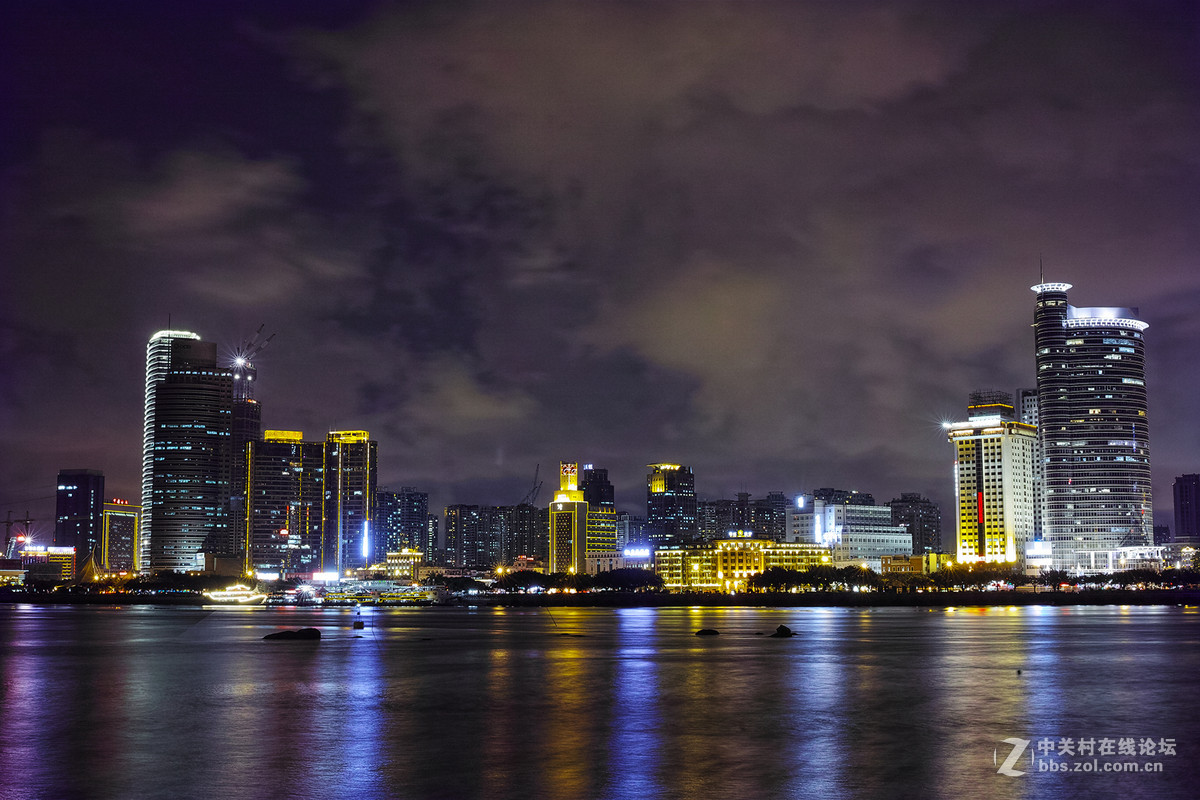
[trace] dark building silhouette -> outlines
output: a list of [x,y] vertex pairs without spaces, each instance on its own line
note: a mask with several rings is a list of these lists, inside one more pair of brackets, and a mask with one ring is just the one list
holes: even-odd
[[943,552],[941,511],[937,504],[918,493],[901,493],[900,497],[889,502],[893,525],[904,525],[912,536],[913,542],[913,555],[920,555],[926,552],[938,553]]
[[1200,546],[1200,474],[1185,474],[1176,478],[1173,485],[1174,507],[1174,542]]
[[77,568],[88,555],[99,550],[103,536],[104,491],[105,481],[103,471],[80,469],[60,471],[57,478],[54,545],[60,547],[75,547]]
[[679,465],[662,463],[647,465],[652,470],[647,477],[647,511],[646,524],[650,544],[691,543],[699,539],[694,475],[690,467]]

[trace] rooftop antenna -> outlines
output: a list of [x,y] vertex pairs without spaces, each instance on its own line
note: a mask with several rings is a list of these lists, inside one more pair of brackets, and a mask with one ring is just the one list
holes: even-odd
[[1044,271],[1042,255],[1043,254],[1039,253],[1039,284],[1044,284]]

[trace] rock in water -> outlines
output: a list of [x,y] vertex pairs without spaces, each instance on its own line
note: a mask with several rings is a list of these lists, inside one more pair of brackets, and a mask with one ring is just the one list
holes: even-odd
[[794,635],[790,628],[784,625],[779,625],[774,633],[770,634],[770,638],[786,638]]
[[263,640],[319,640],[321,636],[319,629],[313,628],[306,628],[302,629],[281,631],[264,636]]
[[696,631],[695,635],[700,636],[714,636],[719,635],[719,631],[715,629],[707,628]]

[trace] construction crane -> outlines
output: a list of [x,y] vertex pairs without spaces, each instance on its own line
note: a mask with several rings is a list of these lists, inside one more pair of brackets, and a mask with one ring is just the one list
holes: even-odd
[[266,347],[277,334],[273,333],[264,340],[259,341],[266,323],[263,323],[250,339],[235,347],[228,365],[233,372],[234,384],[234,400],[241,400],[253,399],[253,383],[257,376],[257,371],[252,360]]
[[537,497],[542,487],[543,483],[539,478],[540,467],[540,463],[535,466],[535,474],[531,488],[519,504],[528,504],[532,505],[536,503]]
[[[16,557],[20,545],[27,544],[29,540],[29,525],[33,520],[30,516],[29,511],[27,511],[23,520],[19,519],[14,521],[12,518],[12,511],[9,511],[7,516],[6,525],[5,548],[4,557],[10,559]],[[14,522],[24,525],[24,532],[15,537],[12,536],[11,531]]]

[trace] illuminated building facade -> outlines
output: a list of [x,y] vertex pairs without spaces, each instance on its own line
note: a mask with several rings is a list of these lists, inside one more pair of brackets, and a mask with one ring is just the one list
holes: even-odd
[[115,573],[136,571],[136,566],[134,562],[141,523],[141,507],[120,499],[115,499],[103,505],[101,546],[99,550],[100,568],[106,572]]
[[27,544],[18,554],[22,568],[26,573],[26,581],[35,580],[54,582],[64,582],[76,580],[76,551],[74,547],[33,545]]
[[1076,551],[1106,551],[1152,545],[1152,500],[1145,372],[1144,332],[1148,326],[1133,308],[1104,307],[1080,308],[1067,304],[1068,283],[1042,283],[1031,288],[1037,295],[1034,320],[1040,445],[1043,459],[1044,516],[1042,520],[1043,536],[1050,544],[1056,569],[1073,569],[1076,564]]
[[940,507],[934,502],[918,493],[902,493],[900,497],[887,503],[891,510],[892,524],[905,527],[912,536],[913,544],[912,553],[917,556],[927,552],[942,553],[942,524]]
[[[586,570],[585,546],[588,505],[578,485],[578,464],[562,462],[560,466],[560,486],[549,507],[549,548],[547,568],[550,573],[567,572],[583,574]],[[614,545],[609,550],[615,549],[615,516],[614,512]]]
[[745,591],[749,577],[774,567],[800,571],[832,563],[832,555],[827,548],[809,543],[785,543],[753,537],[747,532],[734,531],[728,538],[714,542],[689,545],[671,545],[656,549],[653,554],[655,572],[664,580],[664,588],[674,591],[703,591],[724,592]]
[[967,422],[946,423],[948,439],[955,449],[956,557],[959,563],[980,562],[1005,563],[1023,567],[1028,544],[1034,540],[1035,508],[1034,472],[1037,447],[1037,428],[1016,420],[1011,395],[1003,392],[976,392],[971,394]]
[[598,470],[588,465],[585,470],[596,506],[586,500],[587,493],[580,485],[578,463],[561,462],[560,467],[560,487],[549,507],[549,542],[547,566],[550,572],[586,573],[588,556],[615,552],[617,539],[617,515],[611,487],[607,482],[607,470]]
[[230,446],[232,408],[232,378],[229,371],[218,367],[216,345],[188,331],[159,331],[150,338],[147,353],[143,464],[143,517],[138,570],[194,570],[197,558],[207,540],[221,541],[229,532]]
[[912,536],[903,526],[893,525],[890,507],[875,505],[871,495],[841,490],[821,489],[811,495],[798,495],[790,513],[787,537],[792,542],[813,544],[829,550],[837,567],[856,565],[881,571],[883,555],[912,554]]
[[324,446],[322,473],[324,481],[322,517],[323,525],[322,533],[323,571],[337,571],[341,576],[352,570],[363,568],[383,559],[374,529],[377,470],[377,444],[366,431],[333,431],[328,433]]
[[406,547],[396,551],[389,551],[385,557],[385,573],[388,578],[416,580],[420,572],[424,554],[418,550]]
[[685,544],[699,540],[694,474],[689,466],[662,463],[647,465],[651,471],[647,476],[647,515],[646,520],[648,535],[652,544],[674,543]]
[[247,573],[276,572],[288,574],[322,572],[322,514],[324,498],[324,442],[304,441],[302,431],[267,430],[260,441],[248,441],[243,482],[247,489],[242,527],[246,537],[240,550],[244,553],[244,568]]
[[105,481],[103,472],[95,470],[63,470],[58,473],[56,492],[56,511],[54,545],[61,547],[73,547],[81,559],[91,553],[98,552],[103,536],[104,490]]

